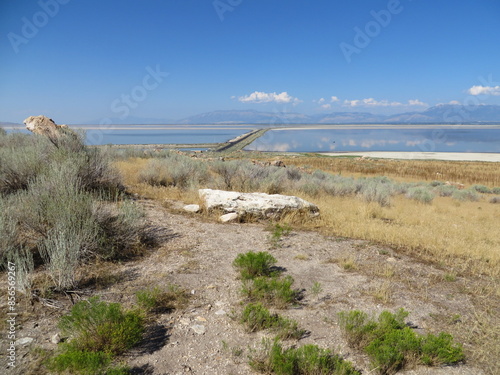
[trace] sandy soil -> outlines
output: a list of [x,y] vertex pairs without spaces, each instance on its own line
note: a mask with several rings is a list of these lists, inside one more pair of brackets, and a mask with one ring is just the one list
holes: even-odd
[[500,153],[460,153],[438,152],[375,152],[340,152],[336,153],[332,152],[328,153],[320,153],[320,155],[333,156],[355,156],[375,158],[401,159],[416,160],[435,160],[458,161],[475,161],[496,162],[500,162]]
[[[419,333],[450,331],[460,343],[466,341],[467,334],[474,326],[480,297],[470,292],[471,286],[482,287],[483,281],[458,278],[452,282],[445,281],[446,270],[424,263],[393,250],[363,241],[325,236],[315,232],[294,231],[279,242],[278,246],[272,247],[267,223],[242,223],[220,224],[198,214],[178,214],[173,203],[168,209],[153,201],[137,200],[146,211],[149,223],[163,239],[160,246],[139,259],[121,264],[110,264],[106,275],[114,281],[99,288],[83,288],[72,297],[86,298],[95,293],[109,301],[120,302],[129,307],[135,305],[134,292],[156,286],[163,288],[173,283],[186,289],[191,296],[188,306],[182,310],[156,315],[144,341],[121,359],[133,368],[134,374],[182,374],[186,373],[214,375],[237,374],[254,374],[247,362],[251,349],[260,347],[262,337],[273,337],[269,332],[247,333],[236,318],[242,309],[241,282],[231,264],[239,252],[268,251],[278,260],[278,265],[295,279],[294,286],[304,294],[298,306],[278,312],[295,320],[310,333],[299,341],[289,341],[287,345],[313,344],[339,352],[365,374],[370,373],[367,357],[347,347],[337,324],[336,314],[342,310],[357,309],[376,314],[385,309],[394,311],[402,307],[411,313],[408,319]],[[18,367],[4,374],[26,374],[32,357],[27,352],[35,346],[53,350],[57,347],[49,339],[58,332],[57,318],[71,309],[69,297],[60,296],[55,308],[37,303],[25,306],[26,317],[17,336],[34,338],[31,344],[18,347]],[[424,367],[408,370],[405,374],[472,375],[485,374],[477,360],[470,360],[465,364],[455,367],[431,368]],[[312,293],[312,284],[320,282],[321,290],[318,294]],[[474,348],[466,343],[465,350],[469,357]]]

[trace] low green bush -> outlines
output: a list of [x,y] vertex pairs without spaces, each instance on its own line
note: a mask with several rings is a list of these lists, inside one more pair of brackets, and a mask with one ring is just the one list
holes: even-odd
[[490,198],[489,203],[491,203],[495,204],[500,203],[500,196],[496,196],[498,197],[494,197]]
[[123,366],[111,366],[114,357],[123,353],[138,343],[142,338],[144,330],[144,318],[136,311],[123,311],[120,304],[100,301],[98,297],[94,297],[86,301],[81,301],[74,305],[70,313],[60,319],[59,326],[63,335],[69,336],[69,340],[59,344],[59,350],[53,357],[49,358],[46,364],[49,370],[59,373],[73,373],[87,375],[101,374],[106,375],[124,375],[130,372],[128,368]]
[[354,368],[352,364],[329,350],[320,348],[315,345],[307,345],[297,348],[284,349],[278,340],[274,340],[272,343],[268,340],[263,340],[263,351],[250,357],[250,366],[255,370],[266,374],[289,375],[357,375],[361,374]]
[[276,274],[276,272],[273,268],[277,261],[270,253],[266,252],[260,252],[256,253],[251,251],[250,252],[238,254],[236,258],[233,262],[233,266],[240,271],[240,277],[244,280],[252,279],[261,276],[272,276]]
[[393,195],[393,191],[391,183],[387,180],[383,179],[377,180],[377,178],[373,178],[371,179],[366,179],[362,185],[360,190],[358,194],[367,202],[374,202],[378,203],[381,207],[390,206],[391,202],[391,196]]
[[419,336],[405,324],[404,319],[409,315],[405,310],[399,309],[395,314],[384,310],[376,320],[370,317],[366,313],[356,310],[338,313],[339,325],[348,343],[352,347],[363,350],[369,357],[373,368],[380,374],[393,374],[408,365],[420,363],[428,366],[446,364],[453,364],[462,361],[464,357],[461,345],[453,343],[452,335],[441,333],[437,336],[430,334]]
[[421,203],[428,204],[430,204],[434,198],[434,194],[427,188],[422,186],[411,187],[407,192],[406,195],[407,198],[415,200]]
[[465,190],[457,190],[452,194],[452,198],[459,201],[466,202],[468,201],[473,202],[477,201],[480,199],[480,195],[474,190],[469,189]]
[[284,308],[296,302],[299,297],[299,292],[291,288],[294,281],[291,276],[287,276],[280,278],[276,276],[270,277],[260,276],[246,281],[242,288],[242,294],[251,301],[256,301],[261,302],[268,306],[274,306],[278,308]]
[[104,374],[104,370],[111,362],[111,356],[103,352],[93,352],[70,349],[57,355],[48,361],[47,367],[52,371],[60,373],[68,370],[70,373],[74,373],[87,375]]
[[167,312],[186,305],[189,298],[188,293],[183,289],[175,285],[169,285],[168,290],[165,291],[157,287],[147,289],[135,292],[136,299],[140,307],[148,313],[160,313]]
[[452,185],[440,185],[436,187],[435,186],[434,190],[439,196],[444,197],[448,197],[452,196],[455,191],[458,191],[457,187]]
[[199,162],[185,156],[170,152],[163,158],[156,158],[149,160],[144,169],[139,175],[139,181],[147,183],[154,186],[168,186],[177,187],[182,189],[186,189],[192,186],[197,187],[202,183],[208,179],[209,175],[205,164]]
[[475,184],[470,187],[470,189],[474,190],[480,193],[487,194],[493,193],[492,192],[492,190],[491,190],[487,187],[485,185]]
[[240,321],[245,325],[248,332],[254,332],[267,329],[275,332],[278,338],[283,339],[300,339],[304,334],[306,330],[299,329],[296,321],[285,318],[277,314],[272,314],[260,303],[250,303],[245,308],[242,313]]
[[142,339],[142,335],[144,331],[144,319],[142,315],[135,311],[124,311],[120,304],[100,301],[98,297],[94,297],[86,301],[80,301],[74,305],[69,314],[62,317],[59,324],[62,334],[71,337],[67,345],[76,350],[92,352],[102,352],[111,355],[117,355],[121,354],[135,345]]

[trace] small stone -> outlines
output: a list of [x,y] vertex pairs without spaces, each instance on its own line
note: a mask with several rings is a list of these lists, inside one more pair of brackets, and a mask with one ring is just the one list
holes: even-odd
[[392,257],[390,257],[386,259],[388,260],[386,261],[391,262],[396,262],[396,259]]
[[224,222],[222,223],[233,221],[237,219],[238,218],[238,214],[236,213],[229,213],[224,215],[223,215],[219,217],[219,221]]
[[50,341],[54,344],[58,344],[61,340],[59,333],[57,333],[51,337]]
[[34,338],[29,337],[26,337],[19,339],[15,341],[15,345],[27,345],[34,341]]
[[190,324],[190,320],[185,318],[181,318],[179,322],[180,322],[180,324],[184,325],[188,325]]
[[190,328],[197,334],[202,335],[204,334],[206,330],[205,326],[201,325],[194,325]]
[[198,316],[194,319],[197,321],[201,322],[205,322],[208,321],[204,318],[200,316]]
[[216,310],[215,314],[220,316],[221,315],[225,315],[226,313],[227,312],[221,309],[217,311]]
[[189,204],[191,205],[186,205],[182,208],[186,211],[189,212],[196,213],[200,211],[200,206],[196,204]]
[[206,287],[208,289],[214,289],[217,287],[215,285],[211,284]]

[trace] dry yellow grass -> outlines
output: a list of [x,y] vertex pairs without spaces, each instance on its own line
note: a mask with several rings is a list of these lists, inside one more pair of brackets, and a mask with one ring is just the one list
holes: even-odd
[[381,207],[373,203],[366,203],[353,197],[333,197],[329,196],[313,197],[305,197],[301,195],[305,198],[315,203],[320,207],[321,217],[320,222],[303,225],[318,227],[325,233],[341,236],[365,239],[405,249],[425,259],[440,263],[452,265],[460,272],[484,273],[493,276],[500,275],[500,211],[497,206],[484,202],[456,202],[448,198],[436,198],[431,205],[425,205],[398,196],[391,207]]
[[460,182],[466,184],[483,184],[491,187],[500,186],[500,167],[498,163],[483,162],[416,160],[369,159],[319,156],[286,158],[280,158],[285,164],[298,166],[307,165],[314,169],[320,169],[327,172],[358,176],[377,176],[382,175],[393,178],[402,179],[408,181],[430,181],[434,180]]
[[[500,211],[498,205],[488,203],[484,198],[478,202],[458,202],[448,197],[436,197],[430,206],[400,196],[394,197],[391,207],[382,207],[375,203],[367,203],[355,197],[336,197],[323,194],[318,196],[312,197],[300,192],[289,191],[284,193],[299,196],[318,205],[321,213],[320,219],[301,223],[305,228],[318,230],[326,234],[367,240],[392,246],[411,253],[423,259],[451,267],[455,272],[481,274],[498,277],[500,273]],[[498,166],[491,163],[426,161],[380,161],[379,169],[373,168],[368,175],[382,174],[404,180],[422,179],[431,180],[436,179],[435,171],[447,171],[439,180],[448,179],[456,181],[482,184],[492,186],[500,186]],[[137,181],[137,176],[147,163],[147,159],[135,158],[114,163],[121,172],[130,191],[145,197],[162,201],[167,198],[183,200],[188,203],[200,203],[196,191],[165,187],[154,187]],[[337,173],[341,170],[346,174],[359,174],[362,169],[358,164],[367,162],[346,159],[315,157],[286,159],[286,163],[300,165],[308,165],[314,168]],[[466,175],[473,172],[477,174],[473,177]]]

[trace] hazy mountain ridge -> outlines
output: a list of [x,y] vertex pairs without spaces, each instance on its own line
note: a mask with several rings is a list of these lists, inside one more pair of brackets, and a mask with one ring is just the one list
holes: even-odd
[[239,111],[216,111],[200,114],[183,119],[178,123],[185,124],[237,124],[241,123],[264,124],[334,124],[357,123],[445,123],[500,122],[500,106],[493,105],[468,106],[444,104],[431,107],[421,112],[407,112],[391,115],[380,115],[367,112],[335,112],[310,116],[298,113],[261,112],[253,110]]
[[[241,124],[283,125],[290,124],[366,124],[370,123],[387,124],[395,123],[400,124],[439,123],[500,123],[500,105],[487,105],[469,106],[445,104],[440,104],[419,112],[407,112],[391,115],[381,115],[368,112],[333,112],[324,114],[308,115],[292,112],[265,112],[253,110],[220,110],[203,113],[177,120],[168,119],[135,117],[130,116],[125,118],[106,118],[105,124],[116,125],[132,124],[137,125],[151,125],[174,124],[188,125],[205,124],[232,124],[236,125]],[[103,119],[89,121],[82,124],[100,124]],[[19,125],[6,122],[0,122],[0,126]]]

